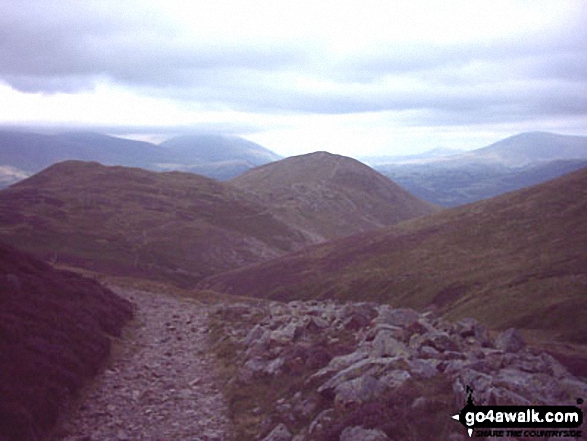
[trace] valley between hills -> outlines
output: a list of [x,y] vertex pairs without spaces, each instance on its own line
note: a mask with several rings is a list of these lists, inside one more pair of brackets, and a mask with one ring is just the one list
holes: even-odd
[[[479,401],[501,404],[575,404],[576,397],[587,397],[587,171],[586,167],[536,185],[449,209],[421,199],[360,161],[321,151],[249,167],[243,174],[222,181],[183,171],[159,171],[80,160],[60,161],[0,191],[0,282],[2,306],[0,313],[0,382],[5,400],[0,407],[0,440],[64,439],[73,440],[129,439],[358,440],[466,439],[465,429],[449,418],[464,405],[465,386],[472,386]],[[389,422],[384,415],[398,415],[397,421]]]

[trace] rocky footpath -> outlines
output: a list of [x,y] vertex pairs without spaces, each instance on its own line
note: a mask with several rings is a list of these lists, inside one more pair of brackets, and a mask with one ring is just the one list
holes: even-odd
[[512,328],[495,335],[472,318],[450,323],[431,314],[367,303],[337,303],[313,301],[287,303],[270,303],[253,305],[246,303],[218,306],[211,316],[215,347],[224,363],[224,388],[234,416],[238,439],[273,441],[334,440],[346,441],[423,440],[466,440],[465,428],[449,417],[459,412],[466,402],[466,386],[472,387],[475,404],[523,405],[558,404],[575,405],[578,397],[587,398],[587,384],[572,375],[551,356],[526,345],[519,332]]
[[216,386],[215,368],[216,360],[209,346],[207,321],[208,307],[197,302],[156,293],[134,290],[112,288],[116,293],[135,304],[135,320],[124,339],[120,341],[111,362],[81,399],[75,402],[50,439],[68,441],[172,441],[180,440],[201,441],[224,441],[233,439],[232,428],[223,396]]

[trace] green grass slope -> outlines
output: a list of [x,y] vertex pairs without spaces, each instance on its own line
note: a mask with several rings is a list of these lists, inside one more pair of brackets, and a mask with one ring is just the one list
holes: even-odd
[[189,284],[214,273],[265,260],[296,249],[306,243],[302,235],[267,213],[265,208],[240,191],[214,180],[193,174],[176,172],[160,173],[124,167],[108,167],[95,163],[68,161],[53,166],[0,192],[0,239],[55,262],[121,275],[133,275],[173,281],[179,284]]
[[432,306],[449,318],[472,316],[493,327],[500,328],[515,326],[547,333],[550,338],[587,344],[587,243],[587,168],[540,185],[403,223],[377,231],[330,242],[263,264],[218,275],[203,282],[200,286],[230,293],[277,299],[330,298],[377,301],[420,309]]
[[108,356],[110,349],[110,336],[119,335],[122,326],[132,315],[130,304],[96,282],[73,273],[54,269],[47,264],[4,244],[0,244],[0,398],[0,439],[12,441],[30,441],[40,439],[55,423],[60,409],[66,400],[74,394],[84,382],[93,376]]

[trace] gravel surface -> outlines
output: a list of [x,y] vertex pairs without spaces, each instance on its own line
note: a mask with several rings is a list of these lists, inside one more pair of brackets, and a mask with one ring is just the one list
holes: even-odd
[[67,441],[121,441],[126,440],[165,441],[192,440],[196,441],[233,440],[232,430],[223,396],[215,385],[215,358],[209,347],[206,322],[208,311],[206,306],[189,300],[148,292],[110,287],[116,292],[136,305],[136,319],[130,326],[124,339],[116,344],[113,359],[104,372],[100,374],[79,400],[73,403],[58,426],[52,439]]

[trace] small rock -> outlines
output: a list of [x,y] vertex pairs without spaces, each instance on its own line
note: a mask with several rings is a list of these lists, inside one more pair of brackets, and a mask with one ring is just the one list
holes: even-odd
[[339,408],[345,409],[350,405],[366,403],[373,400],[385,390],[385,384],[370,375],[366,375],[340,384],[335,389],[335,405]]
[[311,330],[317,330],[326,329],[329,325],[327,321],[321,317],[313,316],[308,324],[308,329]]
[[130,440],[130,438],[126,432],[122,429],[119,429],[116,434],[117,440],[120,441],[125,441]]
[[421,358],[426,359],[433,359],[441,357],[439,351],[434,348],[430,346],[421,346],[418,351]]
[[254,342],[260,339],[263,334],[264,334],[265,330],[263,327],[258,324],[257,324],[250,330],[246,337],[244,341],[245,346],[249,346]]
[[406,346],[395,338],[391,332],[382,330],[376,336],[372,343],[373,349],[371,353],[372,357],[401,356],[408,356],[408,350]]
[[430,346],[439,351],[439,352],[452,351],[459,351],[459,347],[456,341],[452,338],[446,332],[436,331],[431,331],[423,335],[422,338],[421,346]]
[[349,380],[360,377],[366,374],[376,375],[377,373],[400,367],[401,365],[406,363],[402,357],[386,358],[370,358],[358,362],[347,368],[342,370],[318,388],[319,393],[327,392],[336,388],[340,384]]
[[389,389],[394,389],[400,386],[411,377],[410,373],[408,371],[400,369],[391,371],[384,376],[380,378],[381,382]]
[[405,308],[392,308],[387,305],[384,305],[379,308],[379,314],[376,319],[376,323],[384,323],[390,325],[406,328],[418,321],[421,316],[419,313],[411,309]]
[[522,349],[526,345],[523,338],[517,329],[513,328],[509,328],[498,335],[495,340],[495,347],[506,352],[511,352],[515,353]]
[[333,421],[336,415],[334,409],[325,409],[317,415],[315,419],[312,422],[309,427],[309,434],[311,435],[316,432],[319,432]]
[[435,360],[419,359],[413,360],[407,360],[409,371],[413,377],[418,378],[425,378],[423,379],[431,378],[439,374],[437,367],[439,361]]
[[388,441],[390,440],[384,432],[378,429],[366,429],[362,427],[358,426],[344,428],[342,432],[339,439],[341,441]]
[[262,441],[292,441],[292,435],[287,428],[285,424],[281,423],[272,430]]

